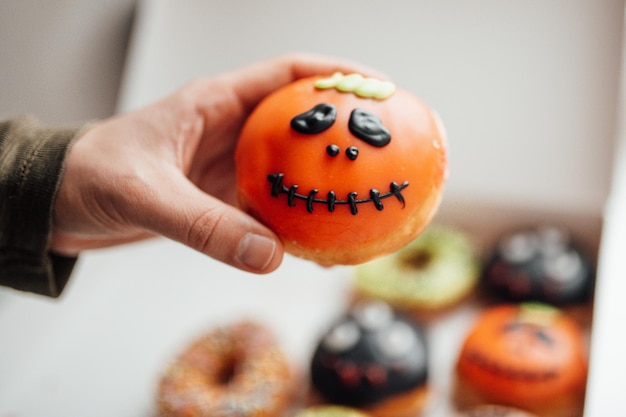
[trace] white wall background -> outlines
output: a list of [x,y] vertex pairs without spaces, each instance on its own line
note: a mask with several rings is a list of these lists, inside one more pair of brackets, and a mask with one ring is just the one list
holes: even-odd
[[468,202],[483,202],[490,206],[600,217],[610,187],[616,123],[624,0],[486,0],[392,1],[356,0],[300,2],[280,0],[246,1],[202,0],[146,0],[135,41],[120,108],[134,108],[169,92],[192,77],[221,72],[257,59],[295,50],[305,50],[356,59],[386,72],[398,85],[415,93],[440,112],[450,137],[450,178],[444,199],[446,209],[465,210]]
[[[451,175],[447,202],[475,200],[556,211],[571,210],[592,216],[602,212],[610,187],[615,136],[617,88],[623,0],[552,0],[503,3],[499,1],[444,1],[435,6],[427,3],[413,7],[405,1],[387,2],[377,21],[363,23],[372,27],[359,34],[347,34],[336,28],[344,17],[333,13],[332,2],[306,11],[308,23],[321,13],[318,51],[338,52],[389,72],[400,85],[413,90],[442,113],[451,137]],[[115,113],[135,0],[0,0],[0,119],[31,112],[46,123],[64,124],[104,117]],[[180,53],[148,72],[139,65],[142,79],[130,75],[125,97],[156,97],[174,86],[143,92],[144,87],[153,85],[151,77],[181,82],[178,78],[163,76],[169,71],[179,76],[190,77],[222,70],[287,49],[298,50],[299,28],[308,26],[291,19],[303,6],[296,2],[212,1],[186,1],[150,9],[185,16],[188,8],[197,8],[200,12],[185,21],[153,15],[142,35],[159,38],[159,33],[176,33]],[[360,36],[375,40],[370,53],[358,53],[369,49],[358,44]],[[152,59],[160,52],[147,48],[134,54]],[[162,36],[164,49],[171,52],[173,39]],[[394,30],[374,36],[377,24]],[[204,48],[197,53],[188,53],[186,45]],[[122,109],[136,104],[122,99]],[[331,32],[340,36],[322,43]],[[406,9],[418,9],[421,14],[406,13]],[[384,39],[402,40],[391,46]],[[541,146],[527,147],[528,139]],[[519,94],[519,101],[506,93]],[[535,99],[541,90],[546,94]],[[157,26],[165,21],[169,27]],[[156,0],[143,3],[164,3]]]
[[135,0],[53,0],[0,0],[0,119],[26,113],[32,113],[46,123],[63,124],[108,116],[114,112]]
[[[362,29],[362,35],[375,41],[377,53],[356,42],[340,23],[348,14],[333,14],[335,5],[361,5],[368,2],[349,0],[317,0],[318,6],[301,21],[284,16],[299,16],[298,3],[287,0],[146,0],[140,36],[134,40],[130,71],[122,75],[134,0],[0,0],[0,119],[29,111],[47,123],[69,123],[107,116],[155,98],[195,76],[226,70],[248,61],[302,46],[321,52],[336,52],[385,70],[402,86],[415,91],[440,111],[449,128],[451,146],[451,184],[446,200],[495,202],[498,213],[472,212],[478,223],[511,222],[510,212],[499,210],[504,203],[523,211],[528,207],[566,214],[572,210],[601,217],[610,188],[616,123],[624,0],[439,0],[435,2],[400,0],[385,1],[385,10],[369,23],[383,23],[388,32]],[[294,353],[311,344],[298,335],[331,317],[332,310],[319,317],[314,300],[323,299],[336,310],[342,293],[335,288],[339,278],[308,266],[304,275],[299,263],[291,258],[281,274],[267,280],[247,281],[245,276],[225,277],[234,272],[170,242],[152,242],[145,245],[85,254],[61,303],[0,290],[0,333],[12,343],[0,343],[0,399],[0,414],[10,416],[127,415],[144,417],[153,405],[152,381],[171,352],[201,325],[253,307],[271,322],[279,324]],[[598,382],[591,392],[602,395],[590,407],[613,411],[624,407],[618,379],[623,375],[623,341],[614,344],[616,321],[608,319],[598,340],[611,349],[606,356],[619,358],[591,376]],[[603,294],[615,295],[601,304],[598,314],[619,322],[622,290],[603,286]],[[302,327],[262,300],[272,297],[291,311],[302,310],[312,323]],[[325,33],[304,33],[301,27],[315,24],[315,19],[326,21]],[[227,295],[239,292],[244,282],[252,290],[229,305]],[[621,272],[615,262],[622,259],[623,244],[605,268]],[[124,89],[119,108],[117,98],[122,80]],[[402,13],[408,8],[419,8],[419,14]],[[608,391],[617,403],[604,402]],[[619,272],[611,282],[624,282]],[[401,40],[389,48],[388,38]],[[133,367],[122,360],[133,356]],[[129,347],[119,340],[133,340]],[[604,412],[595,415],[624,415]],[[614,214],[623,217],[621,207]]]

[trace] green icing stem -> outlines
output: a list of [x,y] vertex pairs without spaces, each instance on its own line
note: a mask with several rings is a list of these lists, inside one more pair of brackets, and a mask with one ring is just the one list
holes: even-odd
[[335,72],[331,77],[327,78],[320,79],[315,82],[315,87],[319,89],[326,89],[333,88],[336,86],[340,79],[344,77],[342,73],[338,72]]
[[395,91],[395,87],[392,83],[388,82],[384,82],[382,83],[377,80],[371,79],[365,79],[355,92],[358,96],[365,97],[370,97],[378,99],[384,99],[390,96]]
[[547,326],[561,311],[555,307],[545,304],[537,302],[527,302],[525,303],[521,303],[519,307],[518,320],[523,323],[529,323]]
[[367,98],[373,98],[381,100],[388,98],[395,92],[395,85],[388,81],[384,81],[373,78],[368,78],[356,73],[345,75],[339,72],[335,72],[331,77],[320,79],[315,82],[315,87],[319,89],[327,89],[334,88],[341,92],[351,92],[360,97]]

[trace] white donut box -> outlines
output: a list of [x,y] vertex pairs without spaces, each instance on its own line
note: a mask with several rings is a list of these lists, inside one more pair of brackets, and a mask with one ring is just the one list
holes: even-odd
[[[480,248],[488,248],[504,230],[537,222],[554,222],[570,229],[598,259],[598,276],[591,337],[591,363],[584,416],[626,416],[622,384],[626,370],[626,336],[623,331],[626,314],[626,158],[622,102],[622,59],[624,0],[473,1],[394,1],[320,0],[308,3],[287,1],[147,0],[139,2],[119,103],[119,112],[131,110],[167,94],[195,77],[220,73],[253,61],[293,51],[310,51],[359,60],[388,74],[399,86],[414,92],[439,112],[449,134],[450,176],[438,220],[465,228]],[[344,310],[351,283],[351,268],[323,268],[288,256],[280,270],[268,276],[255,276],[229,268],[173,242],[161,239],[83,254],[64,296],[56,301],[23,294],[0,297],[0,337],[4,345],[0,359],[0,415],[60,416],[154,416],[155,383],[166,365],[192,338],[212,327],[249,316],[272,325],[295,364],[305,367],[318,336],[332,318]],[[446,315],[430,332],[433,397],[426,416],[451,416],[450,391],[458,346],[478,309],[465,305]]]

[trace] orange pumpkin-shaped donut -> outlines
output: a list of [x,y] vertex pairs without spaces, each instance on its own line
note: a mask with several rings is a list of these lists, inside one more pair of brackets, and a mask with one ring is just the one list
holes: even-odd
[[479,403],[493,403],[522,408],[542,416],[575,416],[581,414],[587,373],[587,358],[585,341],[577,323],[557,309],[540,304],[492,306],[480,318],[465,340],[457,363],[458,383],[458,399],[464,406]]
[[397,89],[390,83],[353,74],[346,76],[338,73],[329,78],[314,77],[298,80],[269,95],[253,112],[243,128],[236,152],[237,177],[240,205],[247,211],[271,228],[283,241],[288,252],[324,264],[356,264],[399,249],[418,235],[433,217],[439,203],[447,171],[446,143],[442,127],[436,115],[418,98],[406,91]]

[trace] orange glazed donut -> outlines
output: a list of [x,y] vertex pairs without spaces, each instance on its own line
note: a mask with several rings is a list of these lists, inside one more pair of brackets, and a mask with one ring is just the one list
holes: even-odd
[[280,350],[274,337],[266,328],[258,324],[247,322],[242,322],[230,327],[219,328],[200,338],[184,351],[167,370],[160,382],[158,390],[158,404],[162,416],[181,417],[277,417],[288,405],[292,383],[286,358]]
[[585,339],[577,323],[557,309],[543,304],[523,304],[519,305],[504,305],[487,309],[480,318],[465,340],[457,364],[457,399],[461,405],[496,404],[520,408],[544,417],[580,416],[582,412],[588,364]]
[[446,140],[441,123],[435,113],[414,95],[389,83],[355,74],[345,75],[338,73],[329,78],[312,77],[299,80],[276,91],[260,103],[250,116],[242,130],[236,152],[237,178],[240,206],[271,228],[283,241],[288,252],[324,265],[343,264],[357,264],[397,250],[415,238],[431,220],[439,204],[447,172]]

